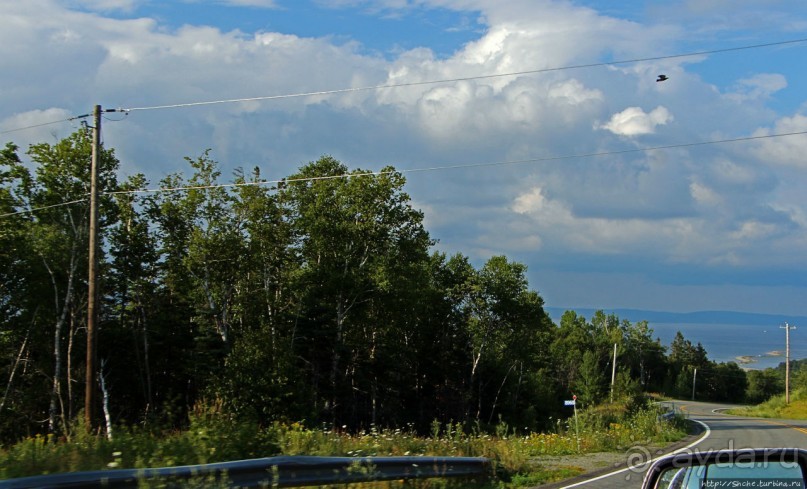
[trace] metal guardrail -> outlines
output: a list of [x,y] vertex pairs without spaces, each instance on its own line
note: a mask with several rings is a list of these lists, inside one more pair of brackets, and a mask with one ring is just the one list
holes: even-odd
[[674,404],[670,405],[665,401],[661,401],[653,403],[658,407],[665,410],[665,412],[659,415],[658,414],[658,419],[668,421],[675,417],[677,413]]
[[660,415],[658,419],[665,420],[669,420],[674,418],[676,414],[674,411],[670,410],[665,413]]
[[198,465],[161,468],[104,470],[38,476],[0,481],[0,489],[67,488],[135,488],[153,481],[163,487],[180,487],[190,482],[209,483],[217,487],[228,486],[251,488],[258,487],[294,487],[389,480],[485,476],[491,473],[490,460],[485,458],[463,457],[337,457],[282,456],[276,457]]

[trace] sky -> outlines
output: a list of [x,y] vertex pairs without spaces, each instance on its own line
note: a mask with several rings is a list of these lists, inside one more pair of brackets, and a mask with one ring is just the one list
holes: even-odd
[[[91,112],[94,104],[131,111],[106,114],[101,135],[121,161],[120,178],[143,172],[154,187],[169,173],[190,173],[183,157],[197,157],[209,148],[228,178],[235,169],[259,167],[266,178],[282,178],[323,155],[332,155],[352,169],[378,170],[390,164],[405,174],[413,205],[425,212],[425,225],[442,253],[463,253],[479,265],[496,254],[527,264],[530,284],[551,307],[608,309],[625,308],[678,312],[718,310],[807,316],[807,134],[807,122],[807,41],[746,48],[807,38],[807,3],[802,0],[231,0],[0,0],[0,144],[13,142],[25,150],[32,143],[55,142],[79,128],[79,121],[55,122]],[[262,97],[280,98],[166,108],[155,107]],[[398,85],[390,88],[347,91],[343,89]],[[324,91],[337,92],[303,97],[290,95]],[[741,139],[732,143],[698,144]]]

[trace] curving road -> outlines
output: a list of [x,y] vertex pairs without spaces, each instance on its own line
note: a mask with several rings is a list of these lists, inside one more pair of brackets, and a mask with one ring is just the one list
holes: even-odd
[[[807,447],[807,420],[782,420],[731,416],[722,414],[721,410],[735,406],[710,403],[675,401],[666,403],[672,405],[674,409],[694,421],[702,424],[706,429],[693,443],[681,450],[697,451],[722,449],[785,447]],[[648,464],[644,464],[641,468],[622,469],[561,487],[569,488],[594,489],[640,488],[644,472]],[[634,462],[645,462],[649,457],[638,451],[630,453]]]

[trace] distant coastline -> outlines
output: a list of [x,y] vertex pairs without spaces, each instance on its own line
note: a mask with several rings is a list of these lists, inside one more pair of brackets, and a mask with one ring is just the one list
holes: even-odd
[[751,313],[731,311],[700,311],[683,313],[632,309],[611,309],[546,307],[545,310],[555,322],[559,321],[564,312],[571,310],[590,319],[596,311],[601,310],[608,314],[615,314],[621,319],[626,319],[632,322],[648,321],[652,327],[652,323],[711,324],[754,325],[775,327],[786,323],[807,325],[807,316],[790,316],[786,315]]
[[757,363],[759,358],[781,357],[785,355],[784,352],[779,351],[775,351],[777,350],[768,352],[764,355],[755,356],[751,355],[741,355],[735,357],[736,362],[741,365],[745,365]]
[[[621,320],[627,320],[633,323],[646,320],[657,338],[665,345],[669,345],[677,331],[682,332],[686,338],[696,343],[701,343],[707,350],[709,358],[718,362],[735,362],[745,370],[756,369],[775,368],[784,362],[785,333],[778,327],[786,324],[806,327],[795,332],[807,335],[807,316],[794,316],[747,313],[728,311],[706,311],[683,313],[629,309],[618,309],[610,310],[602,309],[607,314],[614,314]],[[565,311],[572,310],[590,320],[598,309],[588,308],[550,308],[544,308],[557,325]],[[807,346],[802,341],[791,342],[791,360],[807,359]],[[737,333],[727,337],[728,331]]]

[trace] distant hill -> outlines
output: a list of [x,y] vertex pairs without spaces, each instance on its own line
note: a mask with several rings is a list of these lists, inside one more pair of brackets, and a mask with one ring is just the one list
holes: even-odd
[[[807,316],[790,316],[784,315],[751,313],[728,311],[702,311],[683,313],[629,309],[601,309],[607,314],[615,314],[621,319],[625,319],[634,322],[646,320],[650,323],[706,324],[721,324],[769,326],[782,325],[786,322],[792,325],[802,325],[807,326]],[[570,308],[546,307],[545,310],[556,323],[560,320],[562,314],[568,310],[573,310],[589,320],[598,309],[588,308]]]

